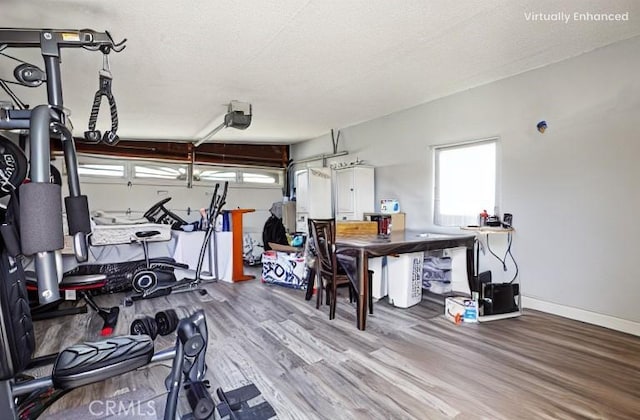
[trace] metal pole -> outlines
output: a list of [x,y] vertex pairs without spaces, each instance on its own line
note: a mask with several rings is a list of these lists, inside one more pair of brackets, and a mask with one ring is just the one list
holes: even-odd
[[10,380],[2,380],[0,383],[0,411],[2,414],[3,418],[5,418],[13,420],[17,419],[17,413],[16,413],[14,400],[12,395],[11,382]]
[[[50,111],[48,105],[40,105],[33,109],[31,116],[30,143],[30,169],[32,182],[39,183],[50,183],[50,140],[49,127],[51,120]],[[54,302],[60,299],[59,286],[56,259],[56,253],[52,251],[44,251],[34,255],[35,270],[37,275],[39,300],[40,304],[45,304]],[[62,220],[60,220],[60,230],[62,230]]]

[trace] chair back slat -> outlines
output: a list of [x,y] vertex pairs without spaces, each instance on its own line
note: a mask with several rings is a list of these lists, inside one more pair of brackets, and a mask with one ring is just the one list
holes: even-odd
[[336,270],[335,243],[335,236],[336,232],[335,223],[335,219],[308,219],[309,230],[312,236],[319,264],[318,265],[322,275],[334,277]]

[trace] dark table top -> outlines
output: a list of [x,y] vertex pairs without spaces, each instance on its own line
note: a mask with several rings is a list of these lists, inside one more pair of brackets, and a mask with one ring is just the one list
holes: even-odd
[[357,251],[365,250],[368,256],[380,256],[399,253],[417,252],[440,249],[459,247],[463,246],[472,249],[474,244],[475,234],[463,233],[465,234],[445,234],[411,230],[393,232],[388,239],[381,239],[374,235],[359,235],[337,236],[336,241],[336,247],[338,253],[350,255]]

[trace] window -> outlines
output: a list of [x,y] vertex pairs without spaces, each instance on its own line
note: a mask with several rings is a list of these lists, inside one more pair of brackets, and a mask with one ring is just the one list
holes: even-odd
[[[83,155],[79,155],[79,174],[83,181],[98,183],[117,183],[130,181],[134,183],[168,185],[187,185],[190,169],[188,164],[161,161],[139,160]],[[194,185],[204,186],[227,181],[238,186],[274,188],[283,185],[285,170],[281,169],[253,167],[232,167],[198,164],[193,165],[192,178]]]
[[194,168],[193,175],[193,181],[201,181],[222,182],[227,181],[232,182],[236,182],[237,178],[236,171],[227,168],[221,169],[216,169],[199,166]]
[[187,180],[187,169],[185,165],[167,164],[136,164],[134,167],[134,177],[137,178],[155,179],[176,180]]
[[279,177],[277,173],[267,172],[265,171],[261,173],[257,173],[254,171],[251,172],[245,171],[242,174],[242,181],[245,183],[275,184],[279,184]]
[[498,138],[448,146],[439,146],[434,148],[434,224],[442,226],[462,226],[478,224],[479,214],[484,210],[493,215],[497,205],[497,158]]
[[[79,162],[78,167],[78,174],[81,176],[91,176],[100,177],[119,178],[123,178],[125,174],[125,169],[124,165],[120,164],[101,164],[85,163]],[[66,166],[65,168],[65,175],[66,173]]]

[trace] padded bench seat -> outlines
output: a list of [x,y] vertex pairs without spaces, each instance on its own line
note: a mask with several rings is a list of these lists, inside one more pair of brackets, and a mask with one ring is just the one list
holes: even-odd
[[74,345],[62,351],[58,356],[53,369],[52,380],[55,387],[61,389],[71,389],[107,379],[141,367],[149,363],[154,353],[154,342],[148,335],[129,335],[116,337],[100,341]]

